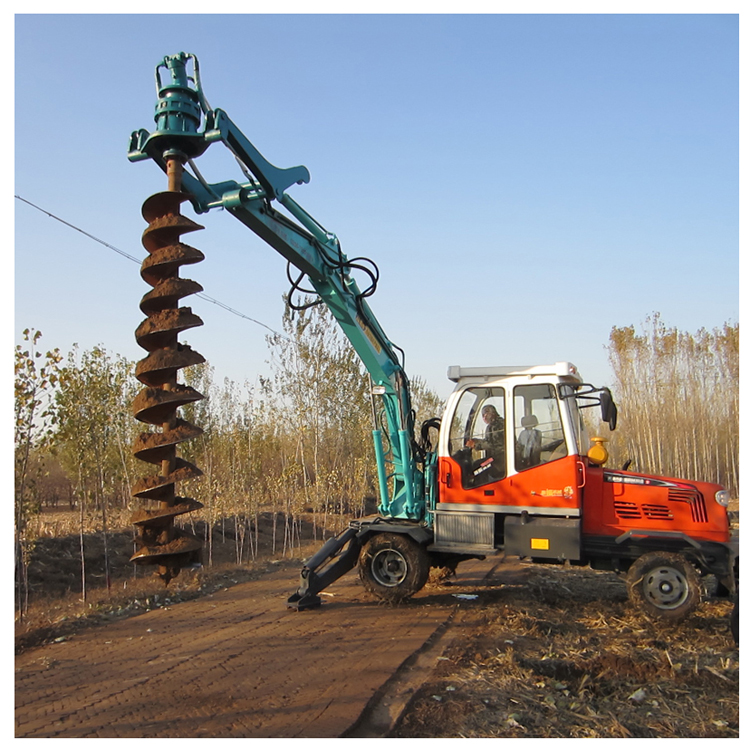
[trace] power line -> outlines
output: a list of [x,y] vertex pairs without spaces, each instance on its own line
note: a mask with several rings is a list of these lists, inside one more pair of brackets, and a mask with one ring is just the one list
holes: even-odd
[[39,211],[101,244],[128,259],[139,264],[141,261],[129,254],[98,238],[91,234],[70,223],[51,213],[18,195],[15,195],[15,198],[31,206]]
[[[21,201],[72,229],[78,232],[124,257],[140,265],[142,261],[71,223],[42,208],[28,200],[16,194],[15,198]],[[240,312],[220,301],[201,292],[195,295],[206,301],[216,305],[236,316],[254,323],[266,329],[275,335],[289,338],[283,334],[281,334],[264,323]]]

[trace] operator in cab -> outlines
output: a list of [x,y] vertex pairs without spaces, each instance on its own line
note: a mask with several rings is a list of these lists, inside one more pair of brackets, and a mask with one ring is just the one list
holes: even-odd
[[472,439],[467,442],[467,446],[473,448],[485,451],[488,457],[492,457],[498,467],[504,466],[505,460],[505,420],[499,414],[494,405],[485,405],[482,409],[482,417],[486,424],[485,435],[484,439]]

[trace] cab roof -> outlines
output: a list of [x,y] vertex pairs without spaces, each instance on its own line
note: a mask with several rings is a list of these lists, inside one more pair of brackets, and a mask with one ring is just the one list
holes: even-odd
[[457,365],[453,365],[448,368],[448,378],[453,382],[472,379],[485,382],[492,380],[514,376],[555,376],[563,378],[571,378],[579,382],[583,382],[576,366],[569,362],[557,362],[549,365],[525,366],[498,366],[476,367],[464,367]]

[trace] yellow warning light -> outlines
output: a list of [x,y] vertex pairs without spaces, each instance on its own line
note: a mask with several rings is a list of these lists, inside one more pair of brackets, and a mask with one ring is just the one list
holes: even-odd
[[604,438],[598,437],[592,437],[590,442],[594,443],[587,453],[590,462],[596,465],[603,465],[608,459],[609,455],[604,443],[608,441]]

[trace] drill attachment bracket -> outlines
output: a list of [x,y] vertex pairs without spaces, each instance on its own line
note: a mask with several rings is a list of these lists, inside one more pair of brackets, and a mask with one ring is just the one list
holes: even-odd
[[[127,159],[134,162],[152,158],[166,173],[167,155],[180,154],[184,161],[198,157],[214,142],[222,142],[259,183],[269,200],[281,200],[286,190],[294,184],[310,183],[310,174],[306,167],[298,166],[284,169],[276,167],[266,160],[223,110],[210,108],[201,88],[197,58],[193,54],[180,53],[165,58],[156,68],[157,100],[155,115],[156,129],[151,134],[144,128],[131,133]],[[199,214],[221,204],[222,197],[244,187],[255,187],[250,184],[241,185],[232,181],[210,185],[203,182],[190,180],[191,200]],[[170,74],[169,82],[161,83],[160,68],[166,68]],[[192,60],[194,69],[193,76],[187,75],[187,63]]]

